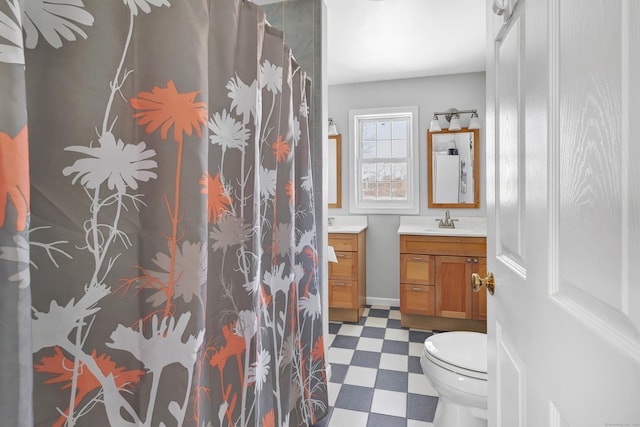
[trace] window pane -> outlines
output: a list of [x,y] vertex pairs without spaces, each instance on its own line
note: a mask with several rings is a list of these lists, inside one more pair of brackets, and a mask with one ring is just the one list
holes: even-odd
[[375,158],[376,156],[376,141],[374,140],[367,140],[362,142],[362,158],[366,159],[371,158]]
[[378,140],[383,139],[391,139],[391,122],[389,121],[382,121],[382,120],[377,123],[377,138]]
[[362,139],[365,140],[375,140],[376,138],[376,122],[363,122],[362,125]]
[[393,164],[387,163],[377,163],[377,181],[391,181],[391,174],[392,170],[391,165]]
[[387,199],[385,200],[391,199],[391,183],[387,182],[385,183],[379,183],[378,186],[378,199]]
[[392,123],[392,138],[395,139],[406,139],[407,137],[407,133],[408,121],[404,120],[397,120]]
[[350,130],[356,136],[356,140],[349,144],[349,154],[357,161],[351,169],[350,185],[356,184],[355,194],[354,212],[399,213],[417,213],[418,203],[417,183],[412,182],[418,170],[418,139],[414,133],[414,127],[417,122],[412,121],[417,118],[417,108],[411,107],[404,109],[392,107],[386,108],[360,110],[350,114]]
[[393,140],[392,145],[392,153],[391,157],[394,158],[403,158],[407,157],[407,141],[405,140]]
[[392,185],[392,198],[398,200],[396,199],[401,199],[406,200],[407,198],[407,186],[406,182],[393,182]]
[[391,146],[391,140],[378,140],[378,143],[377,147],[378,151],[377,153],[377,157],[382,158],[390,158],[392,153]]
[[408,163],[406,162],[402,162],[404,163],[397,163],[393,164],[392,171],[392,180],[395,181],[407,181],[408,167]]
[[375,182],[376,180],[376,164],[375,164],[366,163],[362,164],[362,182]]
[[363,199],[366,200],[376,200],[377,198],[377,185],[374,183],[364,183],[362,187],[363,191]]

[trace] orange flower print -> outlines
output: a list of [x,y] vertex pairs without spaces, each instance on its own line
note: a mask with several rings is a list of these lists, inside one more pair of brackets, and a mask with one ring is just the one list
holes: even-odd
[[261,290],[260,297],[260,303],[266,305],[268,307],[272,299],[272,296],[267,293],[264,287],[265,286],[260,286],[260,292]]
[[[47,384],[63,383],[61,390],[69,389],[72,387],[73,375],[73,362],[64,356],[61,349],[57,345],[54,349],[55,355],[48,357],[42,357],[40,365],[34,365],[35,372],[45,372],[53,377],[44,382]],[[104,355],[98,356],[96,350],[93,350],[91,356],[99,367],[103,375],[107,376],[112,375],[116,386],[119,390],[125,389],[132,390],[134,387],[146,373],[141,370],[128,370],[122,367],[117,367],[108,355]],[[75,407],[79,404],[87,394],[101,386],[100,382],[84,364],[80,363],[78,371]],[[64,425],[68,412],[68,408],[63,415],[53,425],[54,427]]]
[[231,357],[235,357],[241,370],[242,365],[242,355],[246,348],[246,343],[244,337],[237,335],[234,331],[236,324],[234,320],[231,324],[223,326],[222,333],[226,343],[218,348],[210,348],[213,352],[209,360],[210,366],[213,367],[217,367],[222,375],[226,364]]
[[275,416],[274,411],[272,408],[262,419],[262,427],[275,427]]
[[318,255],[316,251],[312,247],[308,246],[304,248],[304,252],[308,259],[309,259],[313,260],[314,266],[316,266],[318,262]]
[[206,171],[198,182],[203,186],[200,193],[209,195],[207,204],[208,208],[208,221],[211,223],[216,224],[219,217],[225,212],[229,211],[233,201],[232,197],[228,195],[221,180],[219,171],[213,179]]
[[312,352],[311,353],[312,359],[314,362],[320,360],[324,359],[324,347],[323,336],[319,336],[315,344]]
[[205,102],[193,102],[199,91],[184,93],[179,93],[173,81],[169,80],[166,88],[154,87],[151,92],[140,92],[137,97],[130,100],[131,106],[137,110],[142,110],[133,115],[133,119],[138,119],[138,123],[142,126],[146,125],[145,132],[149,134],[160,128],[162,138],[167,139],[169,128],[173,126],[173,136],[175,141],[181,143],[183,139],[183,133],[191,136],[193,127],[201,137],[201,125],[207,125],[207,111]]
[[288,181],[286,185],[285,186],[285,192],[286,194],[289,198],[289,204],[293,204],[295,200],[295,189],[294,185],[292,181]]
[[28,130],[26,124],[21,131],[13,139],[7,134],[0,131],[0,228],[4,226],[6,210],[7,200],[11,200],[17,213],[16,228],[16,232],[24,231],[26,227],[27,216],[29,212],[30,192],[28,146]]
[[272,148],[275,156],[279,162],[285,161],[287,157],[290,152],[290,147],[287,141],[284,140],[282,135],[280,135],[277,140],[277,141],[272,144]]

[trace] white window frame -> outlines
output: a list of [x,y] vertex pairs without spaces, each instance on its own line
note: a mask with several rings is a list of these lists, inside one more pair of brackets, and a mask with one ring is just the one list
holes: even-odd
[[[408,106],[406,107],[392,107],[349,110],[349,152],[351,161],[349,178],[350,192],[350,213],[357,214],[381,214],[410,215],[419,213],[419,139],[418,106]],[[361,138],[359,125],[361,120],[376,118],[390,118],[399,116],[409,116],[409,132],[407,144],[407,156],[410,160],[408,164],[407,183],[407,200],[366,200],[362,199],[361,164],[360,151]]]

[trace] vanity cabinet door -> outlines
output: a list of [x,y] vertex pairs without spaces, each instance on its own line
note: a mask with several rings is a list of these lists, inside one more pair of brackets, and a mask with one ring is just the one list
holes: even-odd
[[[478,320],[487,320],[487,290],[483,288],[478,292],[472,292],[472,318]],[[482,257],[475,257],[473,260],[473,272],[478,274],[482,277],[485,277],[487,273],[486,258]]]
[[472,297],[471,277],[474,265],[472,257],[444,256],[437,256],[435,261],[436,269],[435,286],[436,284],[436,316],[464,319],[472,319]]
[[428,255],[405,254],[401,254],[400,263],[400,282],[403,283],[427,285],[434,285],[434,266],[433,257]]

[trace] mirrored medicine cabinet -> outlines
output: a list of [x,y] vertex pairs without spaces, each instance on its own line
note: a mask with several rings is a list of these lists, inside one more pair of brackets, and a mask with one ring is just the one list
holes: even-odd
[[342,184],[341,135],[339,134],[328,136],[328,208],[340,208],[342,205],[342,197],[341,190]]
[[478,208],[480,195],[480,171],[479,152],[480,138],[478,129],[463,129],[454,131],[444,130],[436,132],[428,132],[427,144],[429,176],[428,197],[428,208]]

